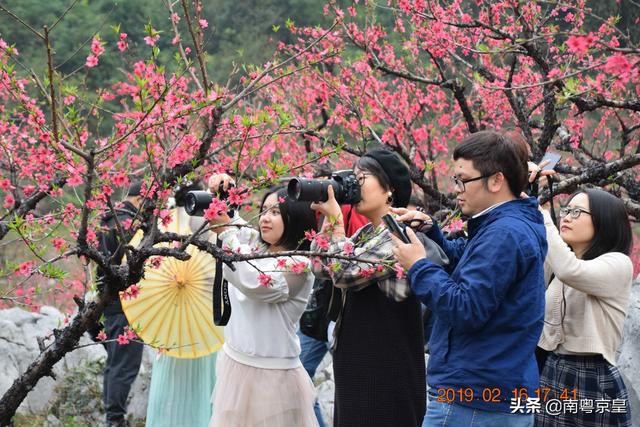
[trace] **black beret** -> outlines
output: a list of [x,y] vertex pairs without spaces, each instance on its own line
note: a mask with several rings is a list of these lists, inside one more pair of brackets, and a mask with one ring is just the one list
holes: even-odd
[[409,204],[412,188],[409,169],[399,156],[393,152],[385,149],[375,149],[366,153],[363,157],[369,157],[378,162],[387,175],[393,188],[393,207],[405,207]]

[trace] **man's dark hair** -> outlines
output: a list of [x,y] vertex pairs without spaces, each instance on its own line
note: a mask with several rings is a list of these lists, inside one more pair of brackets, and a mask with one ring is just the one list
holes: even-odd
[[[288,197],[286,186],[277,186],[267,190],[260,205],[260,211],[262,212],[265,201],[268,196],[275,193],[277,197],[284,228],[282,238],[275,244],[284,247],[290,250],[309,250],[310,246],[310,241],[305,238],[305,232],[313,230],[317,232],[317,222],[315,213],[310,207],[311,202],[302,202],[294,201]],[[266,243],[261,239],[262,242]]]
[[[480,131],[465,137],[455,149],[453,155],[453,160],[463,159],[472,161],[474,168],[478,170],[481,175],[489,175],[500,172],[504,175],[512,194],[517,197],[526,187],[528,183],[528,151],[525,143],[494,131]],[[486,186],[487,179],[483,180]]]
[[594,259],[608,252],[620,252],[629,255],[631,251],[633,238],[630,224],[627,212],[623,201],[611,194],[603,190],[595,188],[589,188],[577,191],[571,195],[568,203],[577,195],[583,193],[587,195],[589,203],[589,209],[594,228],[594,237],[583,257],[584,261]]

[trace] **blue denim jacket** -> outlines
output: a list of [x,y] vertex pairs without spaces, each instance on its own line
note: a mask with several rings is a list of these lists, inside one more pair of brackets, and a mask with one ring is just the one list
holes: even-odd
[[453,403],[491,411],[509,412],[510,402],[515,390],[525,390],[530,397],[534,397],[539,386],[538,372],[534,352],[543,327],[544,311],[544,261],[547,250],[545,227],[535,198],[511,200],[468,222],[469,239],[447,240],[436,225],[426,234],[442,247],[450,262],[446,270],[425,259],[418,261],[408,273],[412,289],[418,297],[436,316],[430,341],[430,355],[427,373],[428,385],[444,398],[453,397]]

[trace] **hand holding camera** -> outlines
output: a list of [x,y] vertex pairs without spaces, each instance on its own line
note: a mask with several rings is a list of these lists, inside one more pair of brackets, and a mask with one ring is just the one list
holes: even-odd
[[317,201],[313,202],[310,206],[312,210],[318,211],[322,214],[327,218],[333,217],[337,218],[342,216],[342,212],[340,206],[337,201],[334,195],[334,189],[330,185],[327,189],[327,199],[324,201]]
[[[215,174],[208,179],[208,191],[191,191],[186,195],[185,208],[186,212],[192,216],[204,216],[204,212],[209,206],[215,197],[221,200],[226,200],[228,197],[228,190],[236,185],[232,177],[226,174]],[[233,215],[233,210],[228,213],[222,213],[210,222],[216,224],[226,223],[232,221],[229,215]]]

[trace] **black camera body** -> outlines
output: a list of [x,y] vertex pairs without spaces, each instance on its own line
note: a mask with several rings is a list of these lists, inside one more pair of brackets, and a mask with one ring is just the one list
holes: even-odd
[[346,204],[354,205],[361,201],[361,195],[360,186],[354,173],[350,170],[335,171],[329,179],[323,180],[299,178],[295,178],[290,181],[287,189],[288,195],[292,200],[310,202],[324,202],[328,200],[328,186],[333,187],[334,195],[339,205]]
[[[185,204],[184,208],[188,215],[193,216],[204,216],[204,210],[206,210],[212,202],[213,198],[217,196],[221,200],[226,200],[230,194],[227,191],[223,189],[223,184],[220,184],[218,190],[215,194],[208,191],[198,190],[188,192],[185,197]],[[228,214],[233,217],[233,209]],[[234,186],[231,184],[230,188]]]

